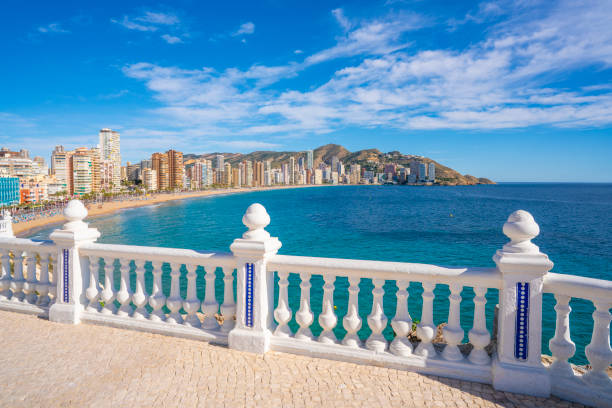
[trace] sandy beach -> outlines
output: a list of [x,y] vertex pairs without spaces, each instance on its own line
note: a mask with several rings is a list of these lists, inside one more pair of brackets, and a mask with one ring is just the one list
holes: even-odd
[[[247,188],[239,188],[219,189],[202,191],[171,194],[154,194],[147,197],[147,199],[130,201],[120,201],[108,202],[98,205],[88,205],[88,218],[111,213],[122,209],[153,205],[164,202],[200,197],[241,193],[249,192],[273,190],[293,188],[322,187],[321,185],[292,185],[290,186],[282,186]],[[35,220],[13,224],[13,231],[16,236],[21,237],[27,237],[34,231],[48,225],[61,223],[64,219],[63,215],[57,215],[52,217],[40,218]]]

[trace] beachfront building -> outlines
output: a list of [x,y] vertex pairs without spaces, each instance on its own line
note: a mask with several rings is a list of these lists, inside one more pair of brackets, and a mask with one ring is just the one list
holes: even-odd
[[145,168],[143,172],[143,182],[144,186],[147,191],[157,191],[158,189],[158,185],[157,183],[158,179],[156,170],[149,168]]
[[232,183],[231,183],[233,187],[241,187],[242,184],[241,179],[241,173],[239,168],[233,168],[231,169],[232,173]]
[[351,164],[350,168],[349,183],[352,184],[359,184],[359,183],[361,179],[361,166],[358,164]]
[[72,166],[73,191],[72,192],[73,195],[80,196],[91,193],[94,189],[94,168],[93,163],[95,158],[91,151],[86,148],[77,148],[71,158]]
[[181,189],[183,186],[184,171],[183,158],[183,153],[172,149],[165,152],[168,157],[169,183],[170,189]]
[[421,182],[426,182],[427,180],[427,167],[425,163],[420,162],[418,168],[418,180]]
[[0,206],[9,206],[17,204],[20,202],[20,188],[19,179],[16,177],[0,177]]
[[428,166],[428,181],[433,182],[435,182],[435,164],[433,163],[429,163]]
[[40,166],[40,162],[29,159],[29,154],[27,150],[23,149],[18,152],[11,151],[7,148],[4,147],[0,149],[0,177],[17,177],[21,179],[27,179],[46,175],[48,171],[46,166]]
[[21,182],[19,190],[20,194],[20,203],[25,204],[40,203],[48,200],[47,186],[45,182],[32,179],[30,180]]
[[120,133],[107,128],[102,128],[99,133],[99,157],[101,161],[110,161],[112,164],[112,191],[117,192],[120,190],[121,182],[121,166],[120,143]]
[[63,145],[57,145],[51,155],[51,175],[54,175],[57,183],[61,185],[63,191],[70,192],[72,189],[72,172],[70,168],[70,163],[72,152],[70,151],[65,151]]
[[152,165],[152,169],[155,170],[157,177],[157,189],[162,190],[167,190],[169,187],[169,179],[168,160],[168,156],[163,153],[154,153],[151,159]]

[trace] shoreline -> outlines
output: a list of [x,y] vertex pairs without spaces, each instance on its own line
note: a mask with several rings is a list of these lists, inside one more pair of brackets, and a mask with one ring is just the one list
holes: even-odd
[[[124,209],[142,207],[173,201],[195,198],[253,192],[300,188],[323,187],[335,186],[333,185],[293,185],[289,186],[277,186],[267,187],[218,189],[195,192],[191,192],[171,194],[164,194],[152,195],[148,200],[120,201],[107,202],[95,207],[91,205],[87,207],[88,213],[87,218],[110,214]],[[12,225],[14,236],[22,238],[26,238],[42,228],[55,224],[61,224],[64,220],[64,215],[56,215],[51,217],[41,218],[35,220],[14,224]]]

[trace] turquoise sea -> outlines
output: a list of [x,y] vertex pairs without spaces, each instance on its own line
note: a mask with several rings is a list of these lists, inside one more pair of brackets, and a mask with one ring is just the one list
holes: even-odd
[[[257,201],[265,206],[272,219],[267,231],[282,241],[281,254],[427,263],[458,266],[494,266],[491,256],[508,241],[502,233],[502,227],[509,214],[519,208],[531,212],[540,226],[541,234],[534,241],[554,262],[553,272],[612,280],[612,184],[543,184],[505,183],[494,185],[442,187],[374,186],[343,186],[278,190],[192,199],[127,210],[110,215],[91,219],[90,223],[102,232],[99,242],[223,251],[227,252],[232,241],[245,231],[240,219],[248,205]],[[572,362],[586,364],[584,348],[590,340],[593,306],[589,301],[572,300],[571,335],[578,348]],[[554,334],[554,298],[544,295],[543,350],[548,353],[548,341]],[[364,279],[361,284],[360,303],[364,323],[360,335],[365,339],[369,333],[365,319],[370,312],[372,283]],[[448,310],[448,287],[437,285],[435,304],[435,323],[446,322]],[[311,295],[315,321],[312,328],[314,335],[320,332],[316,317],[321,309],[322,279],[314,275]],[[336,281],[335,300],[339,321],[346,312],[348,282],[342,277]],[[462,324],[467,332],[471,328],[473,291],[466,287],[462,294]],[[420,319],[420,284],[412,283],[410,289],[409,309],[414,320]],[[384,304],[389,322],[395,313],[395,287],[393,282],[386,282]],[[295,313],[299,307],[299,277],[292,275],[290,279],[290,306]],[[497,293],[489,290],[487,309],[490,324]],[[35,238],[47,238],[53,227],[37,232]],[[200,275],[198,281],[199,297],[203,298],[204,281]],[[384,334],[390,339],[394,334],[389,326]],[[223,297],[220,286],[216,292],[220,302]],[[337,327],[337,336],[343,336],[343,328]],[[221,276],[217,270],[219,284]]]

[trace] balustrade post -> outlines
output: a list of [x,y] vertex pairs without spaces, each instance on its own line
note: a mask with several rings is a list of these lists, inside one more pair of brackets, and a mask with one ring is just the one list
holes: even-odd
[[5,209],[2,212],[2,216],[0,219],[0,238],[15,238],[12,227],[12,218],[9,211]]
[[[10,268],[10,257],[8,249],[0,249],[0,268],[1,272],[0,277],[0,300],[8,300],[12,297],[11,286],[12,278]],[[0,220],[0,239],[5,238],[12,239],[10,238],[15,238],[12,228],[12,218],[10,214],[7,210],[3,210]]]
[[273,312],[274,302],[273,275],[267,271],[267,259],[276,254],[281,245],[279,239],[272,236],[264,229],[270,222],[270,218],[264,207],[256,202],[248,208],[242,219],[243,224],[249,229],[241,238],[234,240],[230,248],[237,260],[236,326],[229,332],[229,347],[235,349],[263,354],[269,350],[271,331],[273,327]]
[[497,251],[493,258],[502,276],[502,281],[499,296],[499,307],[497,341],[497,353],[493,361],[492,371],[494,388],[502,391],[517,392],[536,396],[549,397],[551,389],[549,374],[541,362],[542,295],[544,277],[554,264],[530,241],[540,233],[539,226],[528,212],[520,210],[511,214],[503,228],[503,232],[511,240],[502,249]]
[[57,277],[55,300],[49,311],[49,320],[57,322],[76,324],[80,322],[80,315],[84,308],[89,302],[85,294],[86,290],[89,285],[89,263],[87,258],[80,259],[79,248],[82,244],[94,242],[100,235],[97,229],[89,227],[83,220],[88,214],[87,210],[80,200],[71,200],[64,209],[64,216],[67,220],[62,229],[57,229],[50,235],[50,239],[54,241],[58,249],[54,273]]

